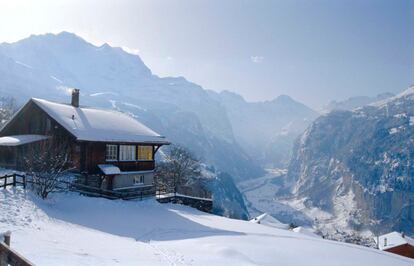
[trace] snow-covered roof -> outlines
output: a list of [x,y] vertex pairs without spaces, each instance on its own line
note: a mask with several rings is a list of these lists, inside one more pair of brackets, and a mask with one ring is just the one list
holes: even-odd
[[101,171],[106,175],[125,175],[140,174],[153,173],[154,171],[155,170],[136,171],[122,171],[116,166],[112,164],[99,164],[98,166]]
[[300,226],[292,229],[293,232],[302,234],[313,237],[320,238],[321,238],[320,236],[316,234],[312,228],[308,228]]
[[40,135],[13,135],[15,136],[10,136],[0,137],[0,146],[17,146],[35,142],[47,139],[49,138],[48,136]]
[[272,216],[266,213],[264,213],[250,220],[250,222],[269,226],[281,229],[288,229],[289,227],[289,225],[281,223],[281,222]]
[[106,175],[114,175],[121,174],[121,172],[119,168],[111,164],[99,164],[98,166],[102,172]]
[[387,234],[379,236],[378,240],[376,238],[375,240],[376,242],[379,241],[378,246],[380,250],[386,250],[395,247],[400,246],[406,244],[410,244],[408,245],[414,246],[414,239],[410,237],[406,236],[404,236],[400,233],[396,232],[392,232]]
[[62,104],[40,99],[32,98],[32,101],[43,110],[79,140],[86,141],[113,142],[149,143],[165,144],[169,144],[168,140],[164,137],[155,132],[127,114],[118,111],[101,109],[86,107],[77,107],[67,104]]

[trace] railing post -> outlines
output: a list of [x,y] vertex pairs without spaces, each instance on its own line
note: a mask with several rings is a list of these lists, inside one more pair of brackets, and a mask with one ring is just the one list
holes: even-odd
[[22,176],[23,180],[23,188],[26,189],[26,175],[24,175]]
[[0,266],[6,265],[7,266],[8,264],[8,252],[0,252]]
[[14,172],[13,177],[13,186],[16,187],[16,175]]
[[4,189],[6,189],[7,181],[7,174],[4,178]]

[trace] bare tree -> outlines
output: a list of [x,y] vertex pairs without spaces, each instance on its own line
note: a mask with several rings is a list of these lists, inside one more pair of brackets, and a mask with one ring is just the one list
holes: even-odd
[[158,164],[156,172],[156,181],[158,188],[163,188],[167,191],[173,191],[175,194],[183,189],[183,187],[190,185],[190,183],[200,177],[201,173],[201,168],[199,160],[189,151],[181,146],[173,145],[168,149],[165,153],[164,161]]
[[61,181],[66,181],[67,172],[71,169],[70,150],[70,146],[68,142],[64,140],[58,140],[52,138],[33,144],[29,147],[25,157],[25,162],[28,175],[32,178],[34,192],[43,199],[46,199],[50,193],[66,190],[67,186]]

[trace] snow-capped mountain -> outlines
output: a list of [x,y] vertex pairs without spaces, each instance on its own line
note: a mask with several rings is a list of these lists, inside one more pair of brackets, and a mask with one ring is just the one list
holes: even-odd
[[286,95],[282,95],[271,101],[257,102],[246,102],[241,96],[231,92],[224,91],[220,93],[210,92],[210,94],[222,104],[227,111],[229,120],[233,129],[234,135],[238,143],[242,143],[245,148],[256,162],[266,167],[286,167],[290,157],[294,141],[318,115],[315,111]]
[[262,173],[261,168],[253,162],[234,139],[232,128],[225,110],[218,101],[211,98],[205,90],[181,77],[173,78],[161,78],[152,74],[139,57],[128,53],[119,48],[114,48],[106,44],[99,47],[92,45],[74,34],[63,32],[57,35],[51,34],[33,36],[15,43],[4,43],[0,45],[0,94],[4,96],[14,96],[21,103],[31,97],[39,97],[62,102],[69,102],[68,92],[70,87],[81,89],[81,104],[116,109],[130,113],[160,133],[169,137],[173,142],[188,147],[204,161],[215,166],[219,170],[229,173],[237,178],[255,177]]
[[317,119],[297,141],[285,181],[295,198],[291,201],[322,224],[331,225],[333,229],[348,228],[359,231],[370,230],[375,233],[381,233],[393,230],[414,234],[414,85],[397,96],[351,111],[334,111]]
[[263,166],[283,166],[287,162],[293,141],[317,115],[314,111],[286,96],[281,96],[272,101],[253,103],[246,102],[241,96],[229,92],[217,93],[204,90],[201,86],[188,81],[182,77],[169,77],[161,78],[153,74],[137,55],[129,54],[120,48],[112,47],[107,44],[98,47],[91,44],[72,33],[64,32],[58,34],[33,35],[15,43],[0,43],[0,95],[16,97],[21,103],[31,97],[37,97],[64,102],[68,101],[69,88],[75,87],[81,90],[81,104],[117,109],[135,116],[160,133],[167,136],[174,142],[188,147],[204,161],[215,166],[218,170],[227,172],[238,180],[261,176]]

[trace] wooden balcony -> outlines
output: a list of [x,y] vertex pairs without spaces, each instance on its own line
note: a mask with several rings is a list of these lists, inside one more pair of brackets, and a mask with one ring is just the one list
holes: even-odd
[[155,161],[133,161],[129,162],[115,161],[117,162],[112,162],[110,163],[118,167],[122,172],[139,171],[145,171],[154,170],[155,166]]

